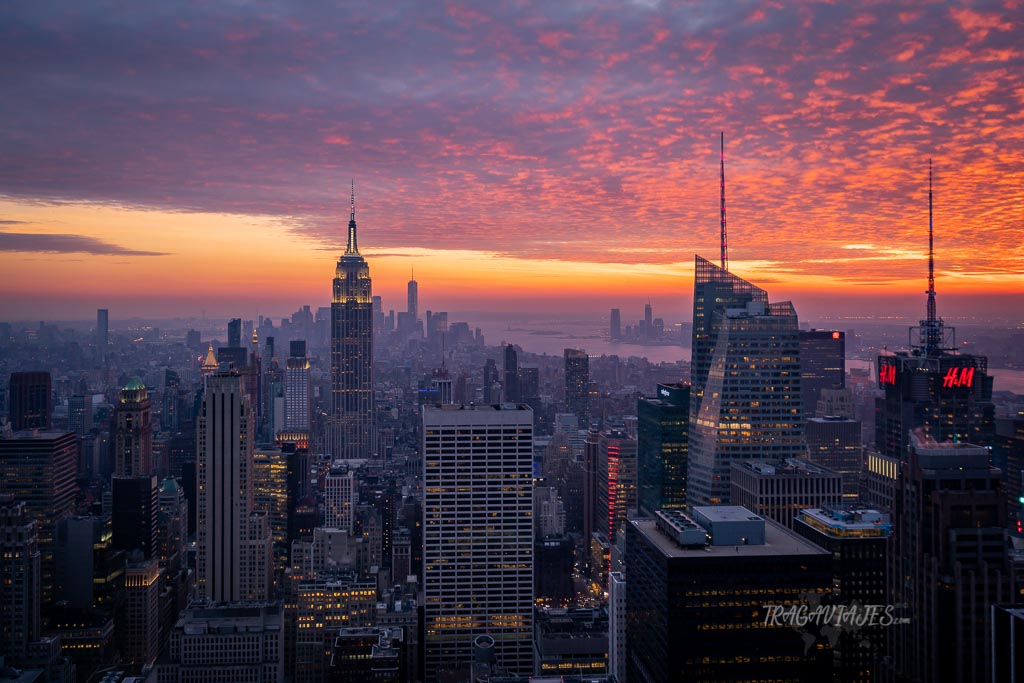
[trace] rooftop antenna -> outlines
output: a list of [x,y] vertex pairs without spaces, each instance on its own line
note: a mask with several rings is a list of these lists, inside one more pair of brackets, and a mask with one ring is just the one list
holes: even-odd
[[936,320],[937,316],[936,311],[934,269],[933,215],[932,163],[932,159],[929,159],[929,190],[928,194],[929,206],[929,246],[928,283],[927,318],[929,325],[933,324]]
[[353,178],[351,188],[350,219],[348,227],[348,242],[345,253],[347,255],[359,255],[357,244],[356,233],[355,208],[354,187],[354,180]]
[[726,205],[725,184],[724,161],[724,131],[720,131],[720,202],[721,224],[720,249],[721,251],[721,269],[728,271],[728,249],[726,219]]

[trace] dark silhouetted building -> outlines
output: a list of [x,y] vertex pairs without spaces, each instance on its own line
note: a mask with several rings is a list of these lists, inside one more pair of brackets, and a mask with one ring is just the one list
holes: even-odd
[[561,677],[567,674],[592,675],[608,673],[609,630],[609,615],[606,608],[553,608],[537,610],[535,615],[534,636],[536,671],[539,676]]
[[41,558],[38,541],[37,522],[31,518],[24,503],[15,501],[13,494],[0,494],[0,613],[3,617],[0,621],[0,656],[16,663],[22,663],[28,654],[30,644],[39,639],[41,626],[40,612],[41,590]]
[[687,680],[716,681],[761,680],[828,681],[831,664],[828,650],[815,647],[813,633],[766,619],[767,606],[812,606],[832,591],[832,555],[787,529],[737,506],[693,507],[691,517],[677,510],[656,513],[656,518],[631,520],[626,528],[627,583],[626,588],[627,680],[664,683]]
[[799,332],[801,385],[804,419],[809,418],[815,415],[817,404],[823,389],[840,389],[845,387],[845,333],[841,331],[812,329]]
[[45,430],[51,429],[52,408],[51,377],[49,372],[15,372],[10,374],[9,391],[10,420],[13,431],[34,429]]
[[851,503],[856,501],[859,495],[864,464],[864,453],[860,421],[836,416],[816,417],[808,419],[805,426],[808,449],[808,459],[813,463],[838,472],[842,478],[842,493],[844,502]]
[[901,464],[893,518],[895,525],[890,571],[889,600],[894,604],[906,604],[907,623],[891,627],[893,667],[901,681],[991,681],[992,653],[990,606],[1015,600],[1007,551],[1006,502],[1001,493],[1001,471],[990,465],[988,449],[967,443],[937,442],[918,430],[913,433],[907,461]]
[[504,384],[503,401],[514,403],[520,401],[519,385],[518,381],[519,377],[517,353],[515,347],[510,344],[505,347],[504,356]]
[[[875,510],[840,506],[822,509],[810,508],[799,511],[793,530],[832,554],[834,579],[832,603],[845,606],[884,606],[888,604],[885,576],[888,546],[892,531],[889,515]],[[842,626],[833,648],[833,668],[835,679],[847,683],[870,683],[880,678],[876,663],[885,655],[886,626],[879,623],[851,624]],[[878,614],[878,622],[886,615]]]
[[610,314],[610,339],[613,341],[618,341],[622,339],[621,320],[621,311],[617,308],[612,308]]
[[109,340],[109,313],[108,309],[97,309],[96,351],[97,359],[102,366],[106,359]]
[[566,411],[577,415],[579,425],[588,425],[590,421],[589,387],[590,383],[589,358],[585,352],[574,349],[564,349]]
[[648,514],[660,509],[679,509],[686,505],[689,434],[690,384],[658,384],[655,398],[638,398],[637,407],[637,499],[639,509]]
[[73,432],[15,432],[8,438],[0,437],[0,493],[12,493],[16,500],[25,504],[27,517],[36,521],[41,559],[42,585],[42,597],[45,603],[53,599],[55,566],[54,560],[56,525],[74,513],[77,442]]

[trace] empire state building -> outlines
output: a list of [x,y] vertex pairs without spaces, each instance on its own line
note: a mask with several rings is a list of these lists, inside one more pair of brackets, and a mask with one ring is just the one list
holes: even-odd
[[372,352],[372,302],[371,281],[368,264],[358,252],[355,213],[354,189],[353,185],[347,247],[344,254],[338,261],[333,286],[331,313],[331,334],[332,416],[328,448],[330,455],[336,459],[362,459],[374,456],[374,436]]

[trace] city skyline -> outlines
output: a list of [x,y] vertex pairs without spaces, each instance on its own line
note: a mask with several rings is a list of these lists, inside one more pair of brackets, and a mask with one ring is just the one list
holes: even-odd
[[1018,310],[1024,283],[1019,236],[1024,217],[1021,109],[1024,98],[1016,0],[965,7],[884,5],[773,7],[756,3],[677,7],[653,1],[620,6],[585,3],[564,7],[421,6],[188,8],[170,19],[154,6],[107,13],[5,8],[0,52],[15,68],[0,76],[13,98],[0,112],[0,262],[5,272],[0,319],[86,318],[99,306],[131,315],[291,311],[298,303],[323,301],[331,261],[344,247],[345,188],[354,176],[365,200],[367,258],[387,307],[401,310],[410,267],[415,266],[423,300],[442,310],[632,310],[651,297],[659,309],[687,311],[693,253],[718,253],[718,132],[724,131],[731,270],[792,300],[801,311],[834,308],[868,309],[883,300],[900,315],[919,311],[927,260],[927,159],[935,159],[937,278],[940,314]]

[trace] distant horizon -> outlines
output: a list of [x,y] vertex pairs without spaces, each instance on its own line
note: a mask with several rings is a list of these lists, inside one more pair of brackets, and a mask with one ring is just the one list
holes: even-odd
[[[97,309],[106,308],[109,312],[111,325],[134,321],[206,320],[215,322],[239,318],[256,321],[260,315],[274,321],[275,326],[306,304],[315,312],[319,306],[329,307],[330,303],[297,303],[289,311],[286,304],[269,314],[250,303],[239,305],[235,311],[219,310],[200,310],[154,313],[151,301],[144,304],[149,313],[140,313],[136,301],[121,309],[115,299],[106,304],[91,308],[75,307],[78,313],[71,315],[0,316],[0,321],[12,324],[36,324],[41,321],[56,323],[95,323]],[[875,322],[916,322],[925,316],[925,298],[904,296],[880,297],[867,301],[837,299],[825,295],[816,297],[792,297],[801,324]],[[424,318],[427,310],[448,312],[449,322],[481,320],[550,320],[583,321],[608,320],[611,308],[620,308],[623,326],[633,324],[643,317],[644,300],[634,300],[615,306],[585,299],[563,309],[530,309],[526,301],[502,301],[502,308],[465,307],[425,304],[420,298],[420,319]],[[952,295],[940,298],[939,315],[946,320],[969,324],[1024,326],[1024,313],[1017,294],[999,294],[982,296]],[[679,298],[686,302],[683,307],[652,299],[653,316],[665,319],[666,324],[692,324],[692,299],[688,296]],[[391,308],[384,301],[384,311],[405,312],[404,298],[400,308]],[[785,300],[772,295],[769,289],[770,300],[775,301]],[[826,300],[838,305],[828,306],[821,301]]]

